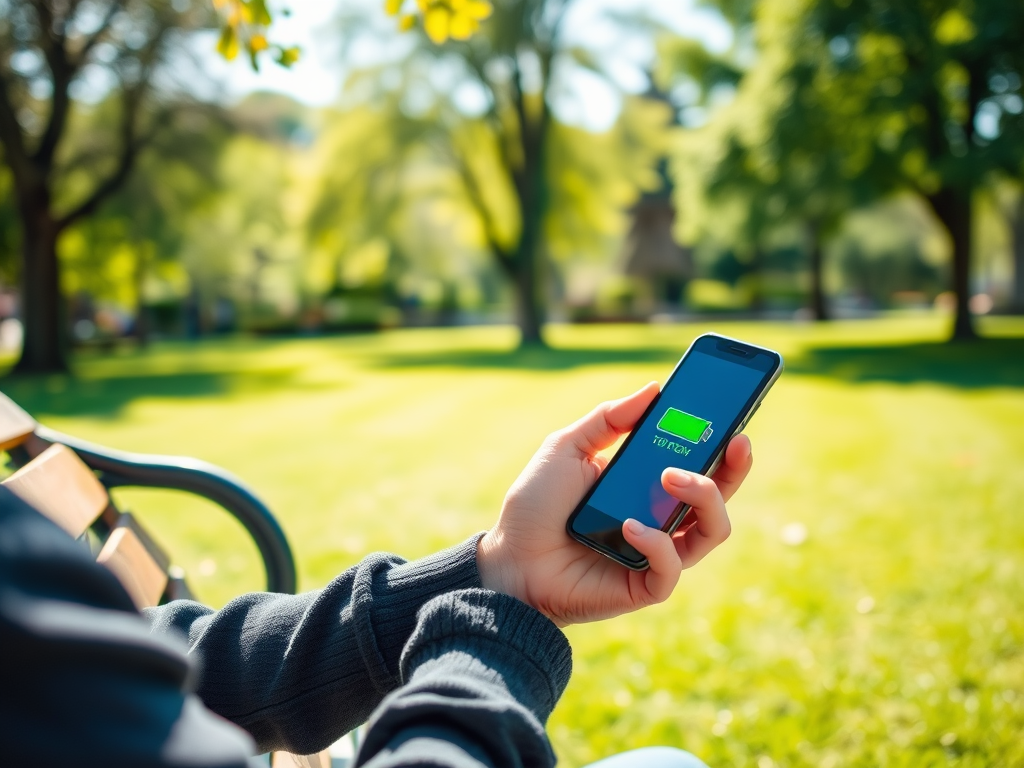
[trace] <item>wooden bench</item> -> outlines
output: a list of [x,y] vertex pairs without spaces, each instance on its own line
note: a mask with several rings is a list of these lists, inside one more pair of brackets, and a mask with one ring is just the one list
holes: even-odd
[[[238,519],[254,540],[264,561],[268,591],[294,593],[296,586],[295,564],[287,539],[272,513],[243,483],[218,467],[193,459],[125,453],[93,445],[43,427],[6,396],[0,393],[0,451],[6,451],[12,474],[1,483],[73,536],[88,543],[99,562],[111,570],[140,609],[191,596],[185,574],[129,512],[119,510],[108,492],[113,488],[130,486],[171,489],[189,492],[210,499]],[[275,768],[337,768],[346,764],[325,751],[317,755],[299,756],[278,752],[268,758]]]

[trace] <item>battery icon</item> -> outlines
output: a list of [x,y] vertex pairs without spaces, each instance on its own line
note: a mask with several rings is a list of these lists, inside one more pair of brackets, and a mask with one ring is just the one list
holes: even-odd
[[706,441],[710,438],[713,432],[710,421],[692,415],[670,407],[658,422],[657,428],[672,435],[694,443],[698,443]]

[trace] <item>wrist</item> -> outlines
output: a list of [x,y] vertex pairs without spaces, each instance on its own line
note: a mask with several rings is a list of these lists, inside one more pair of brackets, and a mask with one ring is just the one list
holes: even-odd
[[481,585],[485,589],[504,594],[521,599],[517,587],[517,577],[514,561],[506,554],[502,535],[493,528],[484,534],[477,542],[477,564]]
[[480,538],[477,545],[477,565],[481,586],[485,589],[510,596],[532,607],[561,628],[565,627],[567,623],[530,597],[520,563],[510,551],[508,545],[501,532],[492,528]]

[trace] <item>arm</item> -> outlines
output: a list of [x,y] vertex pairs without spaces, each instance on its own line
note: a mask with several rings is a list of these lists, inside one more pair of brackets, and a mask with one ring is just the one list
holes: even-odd
[[369,768],[398,768],[423,764],[438,768],[481,768],[485,766],[552,766],[555,758],[542,728],[569,677],[570,657],[564,638],[554,625],[607,618],[668,598],[683,569],[693,566],[728,536],[729,522],[724,503],[741,484],[751,466],[750,443],[743,436],[731,441],[720,469],[710,479],[674,468],[666,469],[662,479],[665,490],[693,508],[674,536],[627,522],[623,528],[628,541],[651,560],[648,572],[634,573],[572,541],[563,530],[567,517],[607,464],[598,453],[632,428],[658,390],[653,384],[626,399],[603,404],[573,425],[550,436],[510,490],[496,525],[479,542],[478,561],[484,590],[463,591],[434,599],[421,610],[418,624],[402,656],[403,687],[386,698],[371,722],[355,764]]
[[543,726],[569,680],[572,656],[565,638],[552,622],[530,607],[510,597],[485,590],[466,590],[441,596],[425,605],[400,660],[404,686],[389,696],[372,719],[355,763],[370,768],[428,765],[437,768],[482,768],[486,766],[554,766],[555,758]]
[[194,671],[181,643],[153,636],[113,574],[92,561],[89,551],[7,490],[0,487],[0,660],[0,764],[9,765],[143,766],[157,768],[242,768],[249,765],[255,747],[247,734],[209,712],[188,689]]
[[202,666],[196,691],[208,708],[248,730],[261,751],[281,749],[307,755],[322,749],[365,721],[387,693],[401,684],[399,664],[402,649],[416,625],[417,611],[430,599],[445,592],[480,586],[476,563],[477,538],[473,537],[463,544],[409,564],[392,555],[374,554],[340,575],[322,589],[298,595],[257,593],[241,596],[216,611],[192,601],[178,601],[146,612],[155,634],[175,631],[186,637],[190,653],[198,657]]

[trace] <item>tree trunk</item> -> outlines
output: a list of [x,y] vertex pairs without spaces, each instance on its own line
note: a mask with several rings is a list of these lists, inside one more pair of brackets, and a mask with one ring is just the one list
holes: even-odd
[[544,201],[545,185],[543,156],[544,130],[534,130],[524,141],[524,166],[516,186],[520,205],[522,228],[514,259],[514,288],[516,295],[517,322],[521,333],[520,344],[524,346],[544,346],[541,333],[544,317],[544,307],[542,299],[542,279],[540,239],[545,207]]
[[1013,255],[1014,275],[1011,300],[1011,311],[1017,314],[1024,314],[1024,189],[1022,189],[1018,197],[1016,214],[1010,222],[1011,238],[1011,246]]
[[514,287],[516,307],[516,320],[521,333],[520,346],[543,346],[544,342],[541,333],[543,318],[543,308],[539,299],[537,251],[536,245],[528,249],[521,244],[518,255],[519,261],[514,280]]
[[812,318],[817,321],[824,321],[830,319],[824,289],[823,263],[824,259],[822,241],[820,231],[820,226],[815,223],[811,223],[808,228],[810,240],[810,269],[811,273],[810,308]]
[[44,189],[36,189],[35,194],[22,196],[20,203],[23,228],[22,299],[22,318],[24,329],[23,349],[14,371],[22,373],[63,373],[69,370],[67,356],[65,333],[65,312],[60,292],[57,250],[58,226],[50,211],[49,196]]
[[935,213],[949,233],[953,245],[952,288],[955,295],[955,316],[951,340],[972,340],[978,338],[969,306],[972,227],[972,195],[970,189],[945,188],[928,198]]

